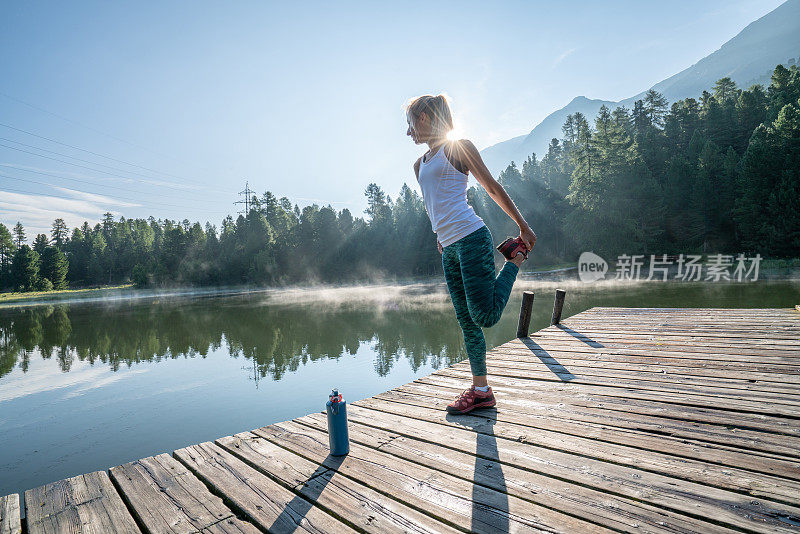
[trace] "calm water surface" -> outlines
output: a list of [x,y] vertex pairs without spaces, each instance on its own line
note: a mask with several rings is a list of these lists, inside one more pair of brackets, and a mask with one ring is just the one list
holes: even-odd
[[[177,297],[46,304],[0,308],[0,495],[23,491],[39,485],[292,418],[323,409],[330,389],[336,385],[350,402],[387,390],[466,358],[461,333],[443,284],[425,284],[256,292],[237,295]],[[532,331],[548,326],[555,287],[566,287],[565,318],[594,306],[673,307],[791,307],[800,302],[800,282],[770,282],[702,284],[657,282],[621,285],[535,282],[519,280],[500,323],[485,331],[489,348],[514,338],[522,289],[536,291]]]

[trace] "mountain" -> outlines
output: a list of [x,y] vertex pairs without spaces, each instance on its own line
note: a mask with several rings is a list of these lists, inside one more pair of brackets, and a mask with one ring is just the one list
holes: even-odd
[[[741,87],[748,87],[754,83],[765,83],[765,73],[771,73],[777,64],[793,63],[795,57],[800,56],[800,0],[789,0],[774,10],[750,24],[720,48],[688,68],[656,84],[652,88],[664,95],[670,103],[687,97],[698,97],[702,91],[710,89],[718,79],[728,76]],[[603,104],[611,109],[623,105],[631,109],[635,101],[642,98],[646,90],[636,95],[618,102],[590,99],[583,96],[576,97],[564,107],[550,114],[529,133],[486,148],[480,152],[490,171],[496,176],[513,160],[519,165],[534,152],[540,160],[545,154],[551,138],[562,138],[561,127],[568,115],[578,111],[584,114],[591,122]]]

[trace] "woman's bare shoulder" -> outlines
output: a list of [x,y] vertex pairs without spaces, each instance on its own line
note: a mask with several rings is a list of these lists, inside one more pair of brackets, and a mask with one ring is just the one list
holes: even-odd
[[469,162],[474,159],[474,155],[477,151],[473,143],[467,139],[461,139],[457,140],[449,141],[450,148],[448,156],[452,163],[462,172],[466,175],[471,170]]
[[459,139],[457,142],[461,150],[466,151],[473,152],[477,152],[477,149],[474,144],[470,140],[466,139]]

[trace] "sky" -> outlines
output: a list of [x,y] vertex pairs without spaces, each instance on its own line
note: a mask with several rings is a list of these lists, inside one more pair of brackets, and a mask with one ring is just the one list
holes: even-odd
[[414,144],[406,134],[405,102],[418,95],[445,93],[450,97],[457,136],[472,140],[479,149],[530,131],[542,119],[577,96],[613,100],[627,98],[680,71],[714,51],[748,24],[782,4],[781,0],[628,1],[374,2],[24,2],[20,0],[0,3],[0,222],[11,228],[20,220],[31,243],[37,233],[49,233],[54,219],[61,216],[70,228],[99,221],[105,211],[120,216],[210,222],[218,228],[226,214],[236,215],[245,183],[260,196],[267,190],[302,207],[314,203],[364,217],[366,186],[373,181],[394,199],[404,182],[419,192],[412,164],[428,147]]

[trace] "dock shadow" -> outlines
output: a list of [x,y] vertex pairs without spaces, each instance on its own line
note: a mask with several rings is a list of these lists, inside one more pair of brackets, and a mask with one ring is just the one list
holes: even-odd
[[557,324],[552,326],[554,326],[564,331],[577,339],[590,346],[594,348],[603,348],[605,346],[598,342],[593,340],[587,336],[568,327],[561,324]]
[[[479,409],[465,415],[446,414],[446,420],[472,430],[476,437],[475,461],[473,475],[471,532],[486,531],[488,525],[493,532],[509,532],[509,508],[507,487],[499,456],[496,439],[493,427],[496,422],[497,410],[493,407]],[[490,506],[485,503],[489,495],[494,495]],[[489,486],[498,492],[490,494],[484,486]]]
[[522,341],[534,354],[544,364],[562,381],[570,381],[576,378],[568,369],[561,364],[543,348],[530,338],[521,338]]
[[305,491],[294,496],[285,506],[268,530],[270,532],[280,532],[291,533],[297,529],[308,512],[314,505],[332,477],[347,456],[334,456],[329,454],[325,459],[307,479],[293,488],[295,492],[300,492],[301,488],[306,487]]

